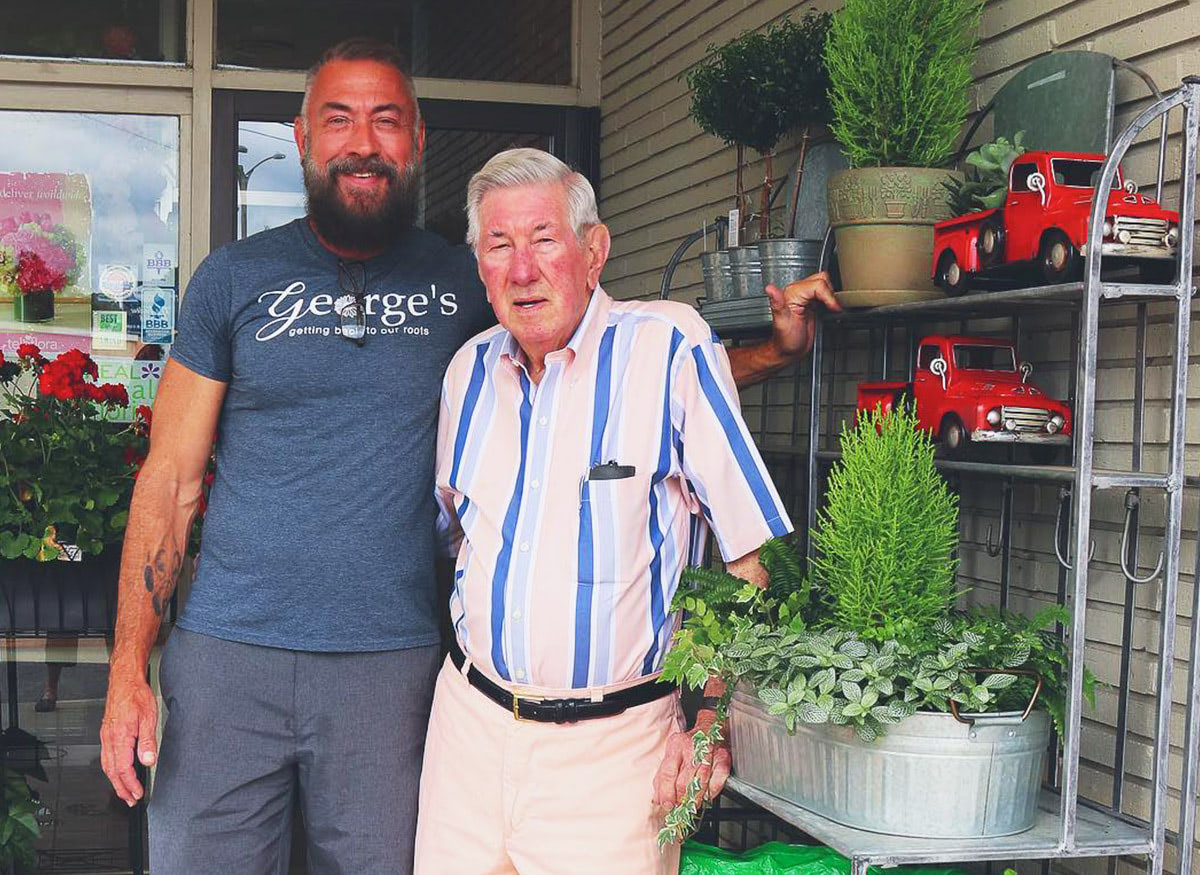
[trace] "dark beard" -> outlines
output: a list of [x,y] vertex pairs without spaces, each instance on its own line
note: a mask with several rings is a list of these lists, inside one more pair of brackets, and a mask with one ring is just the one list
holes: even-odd
[[[302,162],[308,215],[320,236],[333,247],[349,252],[372,252],[389,248],[415,221],[420,167],[414,161],[402,169],[378,157],[361,159],[347,158],[330,161],[324,170],[317,167],[306,154]],[[347,204],[337,189],[337,178],[340,173],[372,172],[383,175],[389,181],[383,199],[373,205],[353,199]]]

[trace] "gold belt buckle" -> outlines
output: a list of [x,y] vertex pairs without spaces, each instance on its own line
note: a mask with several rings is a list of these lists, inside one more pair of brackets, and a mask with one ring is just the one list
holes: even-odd
[[545,700],[545,697],[540,696],[524,695],[520,692],[519,688],[514,687],[511,691],[512,701],[512,712],[515,720],[526,722],[535,722],[529,718],[521,717],[519,707],[521,699],[531,702],[540,702]]

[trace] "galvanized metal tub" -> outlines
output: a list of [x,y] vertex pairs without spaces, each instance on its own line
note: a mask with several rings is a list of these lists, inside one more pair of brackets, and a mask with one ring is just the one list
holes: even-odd
[[764,285],[757,247],[753,245],[732,248],[728,250],[731,268],[734,298],[745,298],[764,295]]
[[782,289],[787,285],[815,273],[819,268],[823,241],[786,238],[759,241],[757,245],[764,284],[773,284]]
[[713,252],[703,252],[700,257],[705,289],[706,301],[721,301],[731,299],[733,292],[733,286],[732,273],[728,250],[718,250]]
[[987,838],[1018,833],[1033,827],[1051,725],[1047,713],[1035,710],[1023,723],[1019,713],[978,716],[973,726],[958,722],[951,715],[919,713],[890,728],[887,736],[870,743],[862,741],[852,727],[802,724],[789,737],[781,717],[771,715],[755,694],[740,690],[734,693],[729,719],[734,774],[743,781],[841,824],[874,832],[925,838]]

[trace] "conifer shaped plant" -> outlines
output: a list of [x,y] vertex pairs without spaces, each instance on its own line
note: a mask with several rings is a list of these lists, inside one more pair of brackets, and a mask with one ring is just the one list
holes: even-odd
[[830,475],[826,505],[818,514],[818,524],[812,535],[815,552],[813,577],[826,602],[833,625],[868,639],[909,642],[948,614],[956,598],[957,499],[935,467],[932,440],[919,426],[911,407],[902,407],[885,416],[879,408],[860,417],[856,425],[841,436],[842,459]]

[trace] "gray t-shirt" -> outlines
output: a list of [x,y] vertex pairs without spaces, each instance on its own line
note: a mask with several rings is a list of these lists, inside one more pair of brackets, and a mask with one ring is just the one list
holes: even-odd
[[441,380],[450,357],[471,336],[494,322],[470,252],[423,230],[412,230],[386,254],[364,262],[367,334],[361,347],[337,333],[338,258],[320,244],[304,218],[216,250],[199,265],[185,296],[172,358],[196,373],[228,384],[218,427],[215,479],[205,519],[198,572],[179,624],[189,630],[236,641],[308,651],[372,651],[429,645],[439,640],[434,573],[436,511],[432,486]]

